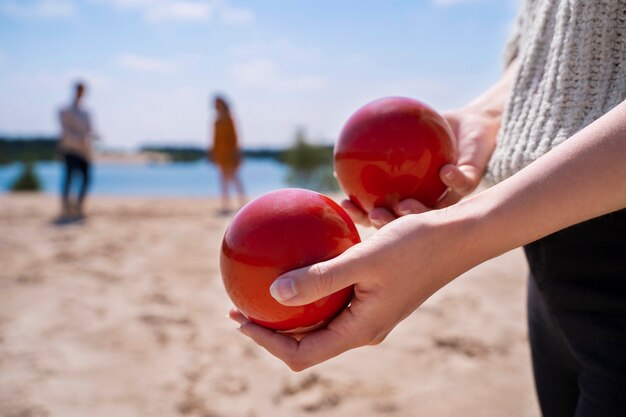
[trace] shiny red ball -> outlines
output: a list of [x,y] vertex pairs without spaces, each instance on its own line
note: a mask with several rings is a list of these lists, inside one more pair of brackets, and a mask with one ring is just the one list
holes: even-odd
[[439,171],[444,164],[455,163],[455,150],[451,128],[442,116],[425,104],[411,98],[392,97],[377,100],[366,105],[353,114],[344,126],[334,150],[335,173],[341,187],[355,205],[368,213],[375,207],[382,207],[392,210],[394,205],[405,198],[414,198],[432,208],[446,191],[446,187],[439,177]]
[[346,212],[330,198],[312,191],[300,189],[280,189],[266,194],[250,202],[236,214],[225,232],[221,248],[220,269],[225,288],[234,305],[253,322],[271,329],[287,332],[304,332],[324,325],[347,307],[354,293],[351,286],[322,299],[304,306],[284,306],[271,297],[269,287],[278,276],[288,271],[333,258],[360,241],[356,227]]

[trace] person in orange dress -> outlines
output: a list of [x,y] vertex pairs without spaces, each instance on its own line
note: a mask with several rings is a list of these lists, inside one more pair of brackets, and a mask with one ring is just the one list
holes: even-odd
[[216,166],[220,172],[220,182],[222,198],[222,212],[227,213],[231,211],[229,192],[229,185],[233,183],[238,193],[241,206],[245,204],[246,198],[243,186],[238,174],[238,170],[241,164],[241,153],[238,144],[237,132],[230,111],[229,106],[225,99],[220,96],[216,96],[214,102],[216,113],[213,132],[213,145],[212,149],[209,153],[209,157]]

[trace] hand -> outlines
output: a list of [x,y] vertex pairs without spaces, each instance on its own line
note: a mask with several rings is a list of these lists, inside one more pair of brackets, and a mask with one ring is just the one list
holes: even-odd
[[[495,146],[495,142],[500,122],[499,114],[491,114],[487,112],[467,108],[448,112],[443,115],[451,127],[455,136],[459,157],[456,165],[450,164],[444,165],[440,171],[440,177],[443,183],[448,187],[448,191],[435,208],[441,208],[449,206],[457,202],[475,190],[479,184],[488,161]],[[408,214],[419,214],[432,209],[414,199],[407,199],[400,202],[390,211],[383,208],[375,208],[370,213],[366,213],[361,210],[348,199],[341,202],[342,207],[346,210],[355,222],[364,226],[372,226],[380,228],[399,217]]]
[[240,331],[287,364],[292,370],[299,371],[324,361],[356,347],[381,343],[393,328],[457,273],[461,272],[456,266],[463,264],[464,256],[459,256],[462,239],[448,239],[447,228],[436,227],[442,214],[436,211],[417,216],[406,216],[376,233],[366,241],[354,246],[336,258],[307,267],[288,272],[277,278],[271,289],[272,295],[281,303],[287,305],[301,305],[306,304],[354,284],[354,297],[350,306],[324,328],[295,337],[270,330],[254,324],[236,310],[231,310],[230,317],[240,324]]
[[393,211],[378,207],[373,209],[370,213],[366,213],[349,200],[342,200],[340,204],[352,218],[354,222],[363,226],[373,226],[378,229],[389,223],[399,217],[409,214],[418,214],[431,210],[415,199],[406,199],[401,201],[393,207]]
[[456,165],[449,164],[442,167],[440,171],[440,178],[449,188],[448,192],[435,208],[447,207],[457,202],[475,190],[479,184],[487,164],[496,144],[496,138],[500,125],[500,114],[491,114],[487,112],[468,109],[445,112],[443,115],[453,130],[459,155]]

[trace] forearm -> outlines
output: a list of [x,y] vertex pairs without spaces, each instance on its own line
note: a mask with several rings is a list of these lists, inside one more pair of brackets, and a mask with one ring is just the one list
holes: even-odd
[[455,206],[449,208],[444,215],[452,219],[467,218],[468,238],[472,240],[475,253],[474,262],[478,263],[511,249],[525,244],[574,224],[626,207],[626,101],[509,179]]

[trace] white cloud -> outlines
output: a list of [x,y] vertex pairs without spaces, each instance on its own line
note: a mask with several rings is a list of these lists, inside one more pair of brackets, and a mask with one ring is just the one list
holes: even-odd
[[118,66],[122,68],[137,72],[152,73],[172,73],[176,71],[178,67],[175,63],[161,58],[153,57],[149,57],[131,53],[123,53],[114,58],[114,63]]
[[318,60],[320,56],[319,50],[314,47],[304,47],[296,45],[286,39],[277,39],[271,42],[257,41],[245,44],[240,44],[230,49],[233,56],[239,59],[246,59],[267,56],[272,56],[278,59],[302,62],[310,62]]
[[73,1],[69,0],[36,0],[27,2],[21,1],[7,1],[0,3],[0,12],[8,16],[16,18],[66,18],[76,14],[76,7]]
[[255,16],[252,10],[248,8],[233,7],[226,5],[219,8],[219,12],[218,16],[220,21],[226,24],[239,25],[243,25],[251,23],[255,20]]
[[277,39],[273,41],[257,41],[238,45],[230,49],[234,62],[230,69],[230,75],[239,86],[252,87],[281,92],[297,92],[318,90],[326,84],[326,80],[321,76],[309,73],[301,74],[301,69],[316,66],[320,57],[319,51],[313,47],[304,47],[297,45],[286,39]]
[[90,1],[102,4],[107,4],[120,10],[128,11],[133,10],[138,11],[142,16],[146,20],[153,23],[166,22],[205,22],[213,20],[226,24],[237,25],[249,24],[255,20],[254,12],[250,8],[236,7],[231,5],[229,0],[92,0]]
[[199,1],[194,1],[182,0],[180,1],[173,1],[156,4],[150,7],[146,10],[144,15],[147,20],[152,22],[173,21],[206,21],[213,15],[213,6],[207,2]]
[[325,85],[325,81],[322,77],[314,75],[308,75],[289,76],[281,72],[277,65],[270,58],[254,58],[234,65],[232,69],[232,74],[237,82],[245,86],[254,87],[284,92],[300,92],[304,91],[317,90]]

